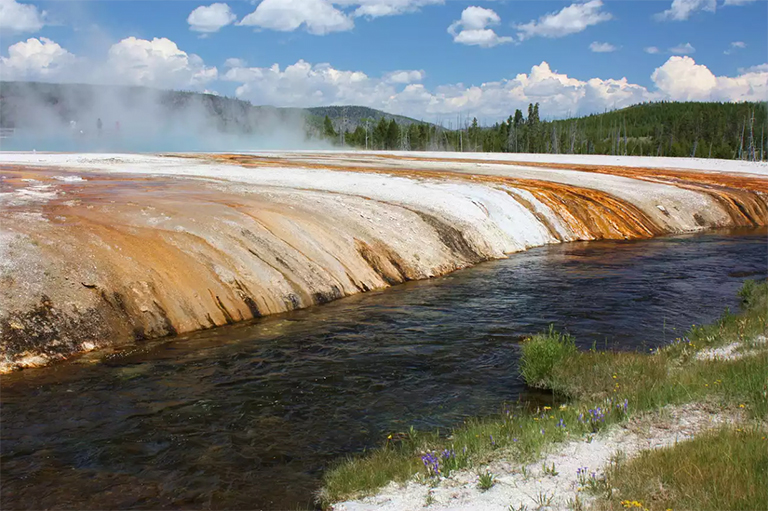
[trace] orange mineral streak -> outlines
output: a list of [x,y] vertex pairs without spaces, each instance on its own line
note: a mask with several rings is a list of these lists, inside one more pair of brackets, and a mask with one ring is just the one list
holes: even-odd
[[[327,191],[252,186],[247,188],[210,177],[202,179],[78,171],[82,181],[63,179],[69,171],[47,167],[0,165],[0,190],[4,203],[0,210],[5,258],[0,275],[0,374],[16,366],[31,366],[97,347],[188,332],[316,304],[405,281],[444,274],[498,256],[500,252],[445,219],[409,206],[379,202],[361,195],[337,195]],[[418,169],[385,164],[388,159],[454,163],[464,161],[349,154],[330,158],[323,154],[279,157],[224,154],[187,157],[254,168],[273,167],[384,174],[410,179],[477,184],[507,193],[539,219],[555,239],[573,240],[646,238],[674,229],[634,204],[604,191],[544,180],[446,170]],[[728,212],[731,226],[768,224],[765,179],[702,172],[482,161],[507,165],[540,166],[609,174],[667,184],[709,195]],[[535,209],[531,196],[551,209],[554,219]],[[387,218],[387,222],[372,223],[362,217]],[[711,222],[701,218],[701,227],[716,227]]]
[[[306,204],[291,191],[232,191],[221,181],[78,171],[84,181],[61,181],[67,170],[0,165],[0,192],[15,197],[0,208],[0,225],[15,238],[4,248],[14,270],[0,273],[0,373],[18,367],[39,365],[75,353],[132,339],[141,340],[183,333],[323,303],[360,292],[449,272],[471,263],[460,254],[453,255],[448,248],[434,249],[441,239],[438,233],[421,232],[433,249],[429,271],[412,266],[374,231],[329,222],[310,204]],[[416,213],[404,212],[401,221],[423,222]],[[351,207],[366,200],[352,197]],[[490,254],[471,255],[478,259],[489,259]]]
[[[666,232],[638,208],[607,193],[591,189],[539,180],[494,176],[453,171],[438,171],[392,167],[356,166],[344,162],[324,163],[309,161],[313,156],[308,154],[292,160],[250,155],[222,154],[201,156],[206,159],[252,167],[277,167],[310,168],[340,171],[363,172],[397,175],[417,179],[421,178],[448,179],[503,184],[528,190],[554,210],[581,239],[612,239],[648,237]],[[491,164],[542,168],[606,174],[674,186],[708,195],[721,205],[731,219],[731,227],[768,226],[768,178],[741,174],[633,167],[574,164],[557,164],[533,162],[514,162],[502,160],[476,160],[461,158],[446,159],[386,154],[365,154],[376,159],[450,164],[455,163]],[[349,152],[347,161],[352,163],[357,155]],[[317,154],[314,159],[323,159],[325,155]],[[530,205],[520,201],[533,211]]]
[[[734,173],[706,172],[689,170],[579,164],[566,164],[494,160],[483,160],[482,163],[523,167],[544,168],[606,174],[671,185],[709,195],[722,206],[731,218],[733,226],[742,227],[763,226],[768,225],[768,208],[763,194],[768,194],[768,179],[758,176]],[[437,159],[382,154],[373,156],[386,160],[420,161],[427,162],[441,161],[447,163],[455,162],[470,163],[477,163],[477,160],[465,159]]]
[[[663,234],[664,230],[635,205],[621,200],[606,192],[587,188],[540,180],[478,174],[470,174],[452,171],[391,168],[356,167],[238,155],[206,155],[215,161],[222,161],[248,167],[297,167],[349,172],[386,174],[415,179],[449,180],[478,183],[507,190],[511,188],[526,190],[550,208],[570,229],[577,239],[587,240],[602,239],[624,239],[645,238]],[[512,192],[513,196],[547,226],[553,236],[562,240],[561,236],[546,218],[535,210],[529,202]]]

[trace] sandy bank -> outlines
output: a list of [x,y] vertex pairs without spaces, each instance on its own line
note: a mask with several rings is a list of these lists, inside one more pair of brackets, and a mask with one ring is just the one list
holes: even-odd
[[[704,431],[743,420],[742,414],[737,410],[723,410],[717,407],[699,403],[676,406],[668,406],[657,412],[641,415],[599,434],[573,440],[560,445],[544,458],[523,466],[504,460],[503,456],[481,468],[496,475],[496,483],[487,491],[479,490],[477,471],[460,471],[441,481],[434,487],[413,481],[403,485],[391,484],[374,496],[355,501],[343,502],[333,506],[334,511],[404,511],[428,509],[432,511],[468,511],[472,510],[503,511],[518,509],[560,510],[573,508],[573,503],[579,500],[585,505],[594,499],[586,492],[589,479],[598,480],[604,477],[606,468],[617,455],[632,458],[644,450],[671,446],[679,442],[687,440]],[[555,468],[555,474],[546,469]]]
[[0,371],[34,365],[113,343],[174,335],[308,306],[413,279],[428,278],[534,246],[578,240],[638,238],[721,227],[752,226],[768,224],[768,178],[763,164],[675,159],[675,168],[654,168],[661,163],[650,158],[621,160],[609,157],[543,159],[529,154],[529,163],[502,155],[293,152],[237,155],[179,155],[175,156],[0,153]]

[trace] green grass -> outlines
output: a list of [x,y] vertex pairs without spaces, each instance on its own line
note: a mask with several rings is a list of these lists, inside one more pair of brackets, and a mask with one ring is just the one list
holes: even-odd
[[[739,292],[743,302],[741,314],[725,313],[720,320],[708,326],[695,326],[675,343],[651,353],[596,351],[578,351],[570,337],[558,333],[552,329],[527,341],[523,348],[522,372],[529,384],[553,389],[567,397],[567,404],[553,409],[546,407],[533,411],[514,409],[498,416],[468,420],[446,435],[411,430],[387,439],[380,448],[343,460],[324,474],[323,486],[318,497],[322,505],[371,494],[391,481],[403,482],[415,476],[428,483],[434,483],[454,470],[479,467],[499,457],[524,465],[535,460],[556,443],[592,434],[635,413],[658,409],[666,405],[705,401],[726,409],[743,409],[747,416],[764,420],[768,417],[768,350],[765,345],[754,344],[754,339],[767,332],[768,282],[748,283]],[[694,355],[700,349],[725,345],[736,341],[742,342],[757,353],[735,360],[697,360]],[[436,465],[423,462],[424,455],[438,461]]]
[[478,488],[483,491],[487,491],[495,485],[496,481],[496,476],[487,470],[484,472],[480,472],[478,475]]
[[548,333],[536,335],[527,340],[523,346],[520,371],[527,384],[533,387],[548,388],[556,390],[552,387],[556,384],[551,378],[554,370],[563,362],[576,354],[578,350],[572,337],[566,334],[561,334],[555,331],[552,325]]
[[610,469],[607,475],[608,486],[614,489],[611,496],[597,503],[597,510],[617,510],[640,506],[651,511],[672,509],[729,510],[768,510],[768,442],[765,431],[757,428],[747,429],[724,428],[699,435],[694,439],[667,448],[644,451],[637,457]]

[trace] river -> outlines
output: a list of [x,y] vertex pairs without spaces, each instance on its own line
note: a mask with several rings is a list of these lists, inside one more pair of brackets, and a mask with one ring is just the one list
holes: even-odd
[[529,398],[517,370],[521,337],[546,329],[550,323],[575,335],[579,345],[644,350],[663,344],[684,332],[693,323],[711,322],[727,307],[738,307],[736,292],[745,279],[768,277],[768,248],[765,229],[626,242],[571,243],[537,248],[442,277],[343,299],[326,305],[159,342],[129,345],[85,355],[47,367],[3,375],[0,400],[2,484],[1,509],[140,509],[302,509],[310,507],[322,470],[343,456],[379,444],[387,433],[409,428],[448,428],[466,417],[494,413],[505,403]]

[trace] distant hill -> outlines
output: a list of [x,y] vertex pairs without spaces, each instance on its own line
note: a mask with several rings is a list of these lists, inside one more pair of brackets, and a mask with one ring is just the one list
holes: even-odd
[[327,115],[333,123],[335,128],[338,130],[344,125],[348,131],[354,131],[357,126],[362,126],[367,118],[371,124],[378,123],[382,118],[388,121],[395,120],[400,126],[408,126],[412,124],[421,124],[424,122],[415,119],[399,115],[392,114],[379,110],[362,106],[328,106],[326,107],[314,107],[305,109],[310,114],[323,120]]
[[525,115],[519,111],[511,114],[507,121],[489,127],[465,130],[464,149],[493,152],[530,152],[539,153],[639,155],[761,160],[768,156],[768,112],[765,102],[718,103],[714,102],[675,102],[663,101],[635,105],[618,110],[575,118],[547,121],[540,120],[537,105]]
[[247,101],[204,93],[160,90],[143,87],[40,83],[36,82],[0,82],[0,128],[49,126],[53,123],[68,124],[73,120],[91,125],[99,118],[112,122],[126,121],[143,117],[161,123],[175,121],[211,121],[219,131],[226,133],[251,133],[266,123],[277,121],[305,122],[311,127],[320,125],[327,115],[339,129],[344,125],[351,131],[368,119],[377,122],[382,118],[388,120],[395,119],[398,124],[409,125],[421,121],[362,106],[335,106],[308,108],[280,108],[269,106],[255,106]]
[[[3,148],[11,148],[27,135],[29,147],[53,150],[114,148],[139,151],[162,150],[224,150],[307,147],[337,145],[375,149],[642,155],[735,158],[762,160],[768,157],[768,113],[765,103],[665,102],[645,103],[618,110],[575,118],[548,121],[537,105],[530,105],[528,111],[510,111],[508,119],[493,126],[479,126],[476,121],[462,130],[448,130],[436,125],[362,106],[335,106],[304,108],[281,108],[253,105],[246,101],[204,93],[157,90],[152,88],[0,81],[0,139],[12,128],[15,134],[4,140]],[[67,139],[65,146],[50,143],[55,137]],[[324,125],[326,115],[331,121],[332,129]],[[90,141],[86,148],[81,141]]]
[[111,86],[79,84],[57,84],[33,82],[0,82],[0,128],[46,128],[58,123],[66,125],[73,121],[81,125],[92,126],[99,117],[110,124],[120,122],[127,126],[131,122],[151,123],[165,125],[178,122],[191,129],[203,123],[211,123],[219,131],[226,133],[251,133],[266,122],[302,119],[308,114],[304,111],[269,107],[257,107],[246,101],[214,95],[193,92],[158,90],[145,87]]

